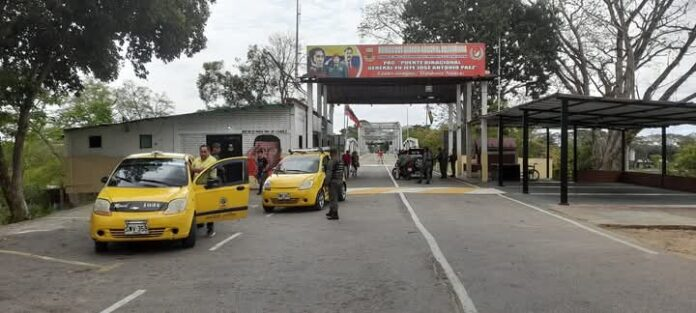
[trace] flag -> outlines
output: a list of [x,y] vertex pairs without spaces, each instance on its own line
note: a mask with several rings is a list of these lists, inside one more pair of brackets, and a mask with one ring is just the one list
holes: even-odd
[[433,123],[433,114],[429,105],[428,103],[426,106],[427,116],[430,121],[430,125],[431,124]]
[[351,108],[347,105],[345,105],[345,112],[344,110],[345,115],[349,117],[355,124],[357,128],[360,128],[360,122],[359,120]]

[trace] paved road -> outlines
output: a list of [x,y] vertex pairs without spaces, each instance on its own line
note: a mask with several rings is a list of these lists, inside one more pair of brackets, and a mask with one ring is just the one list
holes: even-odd
[[[359,177],[348,182],[354,191],[340,209],[341,221],[326,221],[323,212],[304,210],[283,210],[267,216],[258,206],[251,209],[249,218],[238,222],[219,224],[216,238],[200,238],[196,247],[188,250],[162,243],[119,245],[103,256],[94,254],[87,233],[86,211],[76,211],[75,218],[61,218],[60,228],[0,235],[0,307],[2,312],[100,312],[110,307],[116,312],[463,312],[696,312],[696,262],[660,252],[653,254],[617,237],[606,237],[573,224],[498,195],[454,181],[436,179],[432,185],[418,185],[412,181],[399,181],[397,189],[383,166],[362,166]],[[422,224],[420,229],[414,221],[414,216]],[[254,197],[251,204],[259,204],[259,199]],[[433,237],[427,241],[424,232]]]

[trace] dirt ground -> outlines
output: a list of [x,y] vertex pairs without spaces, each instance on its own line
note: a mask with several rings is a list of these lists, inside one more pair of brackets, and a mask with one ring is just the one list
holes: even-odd
[[618,233],[629,236],[647,245],[667,251],[684,255],[690,258],[696,259],[696,230],[670,229],[640,228],[624,228],[608,227],[604,227]]

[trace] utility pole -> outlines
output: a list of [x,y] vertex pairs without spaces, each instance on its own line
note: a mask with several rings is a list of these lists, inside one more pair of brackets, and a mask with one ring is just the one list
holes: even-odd
[[299,56],[300,52],[299,51],[299,34],[300,12],[300,0],[297,0],[296,5],[296,30],[295,51],[295,80],[299,79]]

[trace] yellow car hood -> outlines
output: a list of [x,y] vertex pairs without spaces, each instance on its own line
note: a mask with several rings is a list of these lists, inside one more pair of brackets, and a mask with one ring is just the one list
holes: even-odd
[[274,174],[268,178],[269,182],[270,180],[271,188],[298,188],[305,180],[310,179],[314,179],[317,175],[315,172],[310,174]]
[[184,187],[156,188],[135,188],[113,187],[105,187],[98,196],[111,202],[145,201],[160,202],[168,202],[175,199],[185,197],[187,194],[187,189]]

